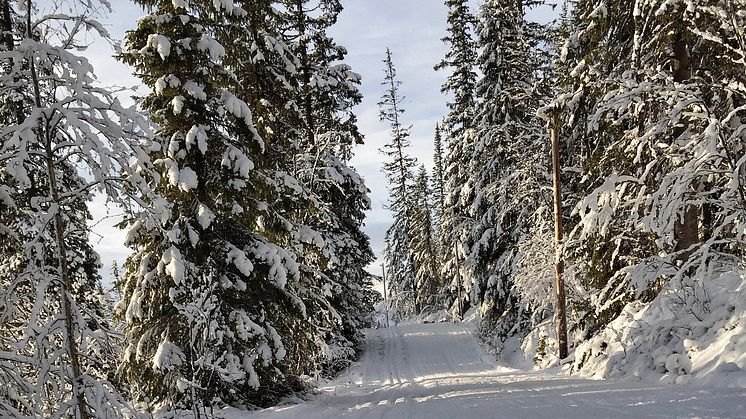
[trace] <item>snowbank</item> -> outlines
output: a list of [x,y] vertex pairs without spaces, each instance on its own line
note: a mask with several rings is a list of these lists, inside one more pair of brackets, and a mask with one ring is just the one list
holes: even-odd
[[621,315],[595,336],[577,347],[570,371],[595,378],[622,378],[673,383],[693,383],[729,387],[746,388],[746,278],[743,273],[730,272],[721,276],[716,280],[703,283],[667,287],[649,305],[637,302],[626,306]]

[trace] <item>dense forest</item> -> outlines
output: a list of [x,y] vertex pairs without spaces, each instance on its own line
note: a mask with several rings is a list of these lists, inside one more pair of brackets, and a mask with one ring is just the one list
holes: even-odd
[[[745,2],[737,0],[663,1],[576,0],[562,2],[484,0],[474,12],[467,0],[447,0],[447,53],[434,69],[449,74],[442,88],[450,111],[434,130],[434,166],[429,174],[409,155],[408,126],[401,118],[402,94],[390,53],[384,62],[386,91],[380,104],[382,119],[392,123],[386,163],[394,222],[387,233],[385,254],[390,290],[387,306],[398,321],[415,317],[425,321],[479,319],[482,336],[502,358],[518,353],[541,367],[558,363],[557,352],[570,345],[572,370],[605,377],[653,371],[662,374],[691,370],[691,349],[729,336],[728,361],[743,362],[742,351],[734,348],[743,338],[744,313],[737,297],[726,297],[742,288],[746,237],[746,83]],[[559,18],[547,24],[528,19],[533,11],[554,7]],[[554,184],[550,133],[557,137],[559,161]],[[555,275],[563,270],[563,287],[555,286]]]
[[[148,89],[126,107],[120,97],[134,93],[100,85],[84,52],[91,38],[110,39],[104,24],[112,6],[105,0],[0,0],[0,414],[12,417],[113,417],[210,415],[213,408],[270,406],[291,393],[308,390],[311,377],[329,377],[343,370],[359,355],[364,329],[373,325],[373,308],[381,299],[366,268],[376,259],[362,224],[371,205],[366,184],[349,162],[363,138],[354,109],[361,101],[361,78],[345,61],[348,50],[329,35],[344,8],[340,0],[134,0],[146,13],[131,27],[116,54]],[[555,264],[564,262],[572,371],[687,371],[686,348],[724,328],[745,337],[743,316],[726,296],[740,282],[746,248],[746,65],[745,0],[569,0],[556,6],[540,0],[484,0],[473,10],[468,0],[447,0],[447,54],[432,69],[448,74],[442,90],[449,112],[433,130],[434,167],[429,171],[412,157],[402,81],[396,74],[396,50],[382,53],[380,120],[390,126],[390,142],[381,145],[393,223],[386,233],[385,263],[388,294],[383,308],[397,321],[479,319],[481,336],[500,354],[519,351],[541,367],[557,363]],[[116,283],[117,299],[101,287],[101,262],[91,241],[89,200],[99,193],[125,214],[121,225],[131,252]],[[625,320],[655,303],[673,312],[676,319],[631,330]],[[652,361],[614,357],[620,327],[641,356],[658,350]],[[564,239],[556,242],[553,187],[561,188]],[[553,185],[549,129],[559,140],[560,183]],[[538,8],[555,9],[557,20],[539,24],[526,16]]]

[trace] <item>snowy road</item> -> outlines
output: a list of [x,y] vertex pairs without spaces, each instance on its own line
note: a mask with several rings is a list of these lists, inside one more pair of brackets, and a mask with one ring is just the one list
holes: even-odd
[[397,328],[370,330],[367,334],[367,350],[360,361],[348,372],[324,388],[312,401],[250,413],[233,411],[225,416],[232,418],[270,419],[385,418],[428,418],[570,418],[655,417],[746,418],[746,389],[720,389],[642,384],[634,382],[616,382],[596,381],[544,373],[515,371],[497,367],[481,349],[469,324],[440,323],[404,326]]

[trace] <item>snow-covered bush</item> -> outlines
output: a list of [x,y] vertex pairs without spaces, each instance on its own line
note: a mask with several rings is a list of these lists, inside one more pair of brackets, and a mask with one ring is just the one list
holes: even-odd
[[736,387],[746,387],[746,354],[743,349],[746,342],[746,275],[742,272],[729,272],[713,280],[693,285],[701,289],[699,298],[684,298],[678,286],[667,285],[651,303],[633,302],[627,305],[619,316],[591,339],[577,346],[571,371],[599,378],[620,378],[661,381],[680,383],[693,382]]

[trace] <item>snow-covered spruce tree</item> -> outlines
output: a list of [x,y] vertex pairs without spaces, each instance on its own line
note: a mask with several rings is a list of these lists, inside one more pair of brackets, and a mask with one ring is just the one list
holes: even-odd
[[432,217],[432,194],[426,169],[421,165],[412,188],[412,219],[411,223],[412,249],[412,260],[416,268],[415,280],[418,285],[418,299],[421,313],[435,312],[440,309],[441,305],[438,299],[441,284],[439,280],[438,261]]
[[361,77],[343,62],[347,53],[346,49],[336,44],[326,31],[335,24],[342,7],[337,0],[307,1],[295,1],[289,7],[292,25],[285,35],[298,60],[297,72],[293,84],[296,88],[294,104],[299,110],[300,119],[296,122],[300,146],[293,160],[295,175],[320,204],[312,211],[302,212],[299,222],[306,223],[322,235],[325,245],[323,262],[311,272],[318,294],[308,297],[317,309],[317,315],[311,315],[312,320],[317,320],[319,328],[326,331],[323,338],[328,346],[324,349],[327,367],[336,370],[346,365],[355,353],[355,346],[362,338],[360,331],[372,309],[371,277],[364,268],[374,259],[368,238],[361,230],[365,210],[370,208],[366,187],[361,177],[347,163],[352,153],[352,147],[362,141],[352,108],[363,99],[358,89]]
[[[742,121],[744,109],[743,68],[743,17],[726,11],[733,7],[740,11],[744,2],[703,2],[689,8],[686,4],[650,0],[634,3],[610,1],[579,2],[573,12],[573,29],[562,52],[561,66],[567,70],[559,85],[565,91],[553,104],[562,110],[563,134],[575,151],[572,157],[582,169],[585,177],[573,187],[581,198],[575,210],[579,218],[566,247],[580,268],[588,291],[587,310],[579,326],[590,333],[613,319],[627,302],[638,299],[649,300],[665,287],[679,292],[696,288],[697,281],[706,280],[743,262],[743,232],[737,227],[743,220],[743,188],[744,138]],[[706,306],[698,295],[684,297],[688,304]]]
[[471,130],[475,103],[474,95],[477,76],[474,70],[476,60],[477,50],[473,37],[475,19],[469,9],[467,0],[446,0],[445,4],[449,9],[447,20],[448,26],[448,35],[441,40],[449,45],[449,50],[442,61],[434,67],[438,70],[449,69],[451,73],[442,87],[442,92],[451,95],[448,105],[449,112],[444,121],[443,131],[446,139],[446,152],[443,165],[444,171],[444,210],[438,221],[439,242],[443,244],[443,255],[442,276],[446,282],[447,291],[451,296],[443,303],[455,312],[468,308],[468,289],[463,282],[464,274],[465,237],[472,223],[467,214],[467,207],[473,199],[472,186],[467,168],[474,144],[474,134]]
[[[353,145],[361,143],[363,138],[356,124],[357,120],[352,108],[362,100],[362,96],[358,89],[361,79],[359,74],[353,72],[349,65],[343,63],[348,51],[335,42],[327,32],[335,24],[343,8],[339,0],[287,0],[290,16],[292,30],[286,34],[287,41],[298,58],[296,104],[301,110],[305,124],[302,128],[308,146],[314,149],[332,149],[344,162],[350,159]],[[325,133],[333,133],[330,140]]]
[[5,0],[1,2],[3,39],[0,51],[3,72],[0,76],[0,232],[0,380],[0,417],[117,417],[136,414],[108,379],[116,362],[105,314],[108,310],[100,286],[99,259],[89,243],[87,202],[94,191],[103,191],[112,201],[128,205],[127,193],[143,193],[144,180],[139,174],[147,168],[147,157],[138,144],[147,127],[142,117],[133,109],[124,108],[109,90],[96,86],[92,68],[85,58],[75,55],[74,51],[85,47],[90,32],[106,38],[107,34],[94,18],[108,11],[108,2],[87,2],[45,3],[28,0],[17,2],[14,8]]
[[445,201],[444,156],[442,140],[442,132],[440,122],[435,126],[434,143],[434,162],[431,182],[432,200],[431,198],[432,212],[433,234],[432,238],[434,247],[435,261],[435,265],[438,288],[435,292],[437,294],[438,308],[442,309],[446,305],[447,295],[448,291],[444,287],[442,272],[443,255],[446,253],[444,240],[446,239],[446,235],[441,229],[446,226],[441,222],[445,213]]
[[[296,255],[286,247],[300,231],[284,215],[296,201],[287,198],[304,191],[274,158],[283,156],[263,136],[275,116],[268,110],[255,117],[245,98],[253,98],[252,104],[276,105],[260,95],[278,84],[283,74],[262,73],[260,42],[272,42],[271,31],[266,30],[263,12],[274,13],[267,2],[250,2],[241,7],[230,1],[142,1],[138,2],[151,10],[127,36],[123,60],[134,66],[138,75],[152,91],[141,103],[159,127],[150,153],[160,172],[151,180],[162,198],[150,203],[152,207],[166,210],[156,224],[133,218],[126,241],[136,251],[127,261],[123,292],[125,296],[117,311],[126,321],[126,348],[120,369],[138,400],[152,408],[186,408],[199,411],[202,407],[225,403],[240,405],[272,401],[285,371],[302,371],[316,353],[299,353],[305,348],[315,348],[316,330],[308,324],[304,305],[294,292],[300,278]],[[256,47],[246,48],[249,35],[258,41]],[[250,27],[244,31],[229,30]]]
[[[482,48],[478,63],[483,76],[477,84],[477,106],[474,127],[478,140],[469,159],[474,198],[467,214],[475,220],[467,238],[467,276],[464,281],[471,285],[471,304],[478,306],[486,321],[484,326],[499,340],[528,331],[528,307],[540,300],[548,300],[550,294],[521,296],[516,286],[519,279],[551,285],[551,277],[526,278],[519,270],[524,267],[542,263],[536,260],[522,261],[526,254],[520,251],[519,242],[545,248],[550,242],[539,242],[546,239],[545,235],[538,234],[537,227],[552,224],[546,193],[551,184],[547,170],[549,166],[545,123],[537,117],[537,110],[546,98],[547,86],[543,81],[547,71],[546,54],[539,49],[540,38],[545,32],[545,28],[524,20],[524,3],[489,0],[482,5],[479,16],[479,43]],[[543,263],[551,267],[551,258]]]
[[418,286],[416,280],[417,268],[413,259],[412,247],[413,243],[412,225],[413,213],[412,185],[414,180],[413,170],[416,164],[416,159],[408,155],[410,127],[402,125],[401,117],[404,112],[402,105],[404,97],[400,92],[401,81],[398,80],[390,49],[387,48],[384,64],[385,79],[381,84],[387,88],[378,105],[380,109],[379,117],[381,121],[389,122],[391,129],[391,140],[381,150],[388,159],[383,166],[389,185],[389,202],[387,208],[392,212],[393,222],[386,233],[384,254],[389,282],[389,302],[399,320],[419,313]]
[[237,5],[247,13],[232,18],[230,24],[217,27],[215,37],[227,49],[221,64],[236,76],[234,91],[237,97],[245,102],[252,113],[256,128],[265,146],[263,157],[266,162],[265,183],[272,190],[266,193],[277,197],[267,204],[286,227],[288,234],[273,239],[278,246],[291,250],[298,266],[298,275],[288,279],[285,289],[294,293],[303,304],[298,321],[287,323],[293,328],[285,329],[278,327],[277,331],[283,340],[286,353],[279,367],[285,379],[264,383],[254,403],[265,405],[275,403],[278,397],[302,384],[296,378],[303,374],[314,375],[320,370],[325,358],[324,329],[330,329],[328,324],[322,327],[318,321],[333,318],[329,313],[323,278],[318,277],[324,261],[323,253],[324,241],[320,233],[309,225],[306,214],[317,213],[321,202],[298,177],[296,158],[302,151],[302,111],[296,106],[299,60],[285,32],[294,26],[292,16],[279,10],[275,1],[236,1]]
[[435,126],[434,143],[434,163],[432,179],[432,192],[435,222],[437,223],[444,211],[444,192],[445,188],[444,179],[444,156],[442,140],[442,131],[439,123]]

